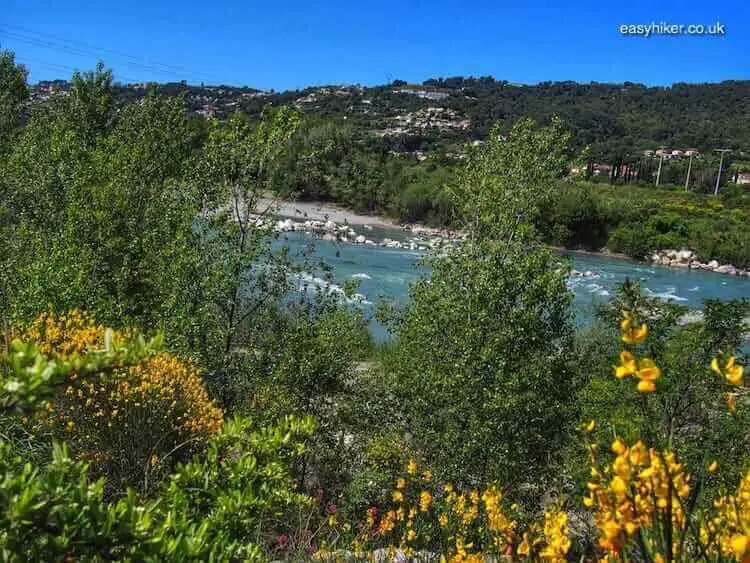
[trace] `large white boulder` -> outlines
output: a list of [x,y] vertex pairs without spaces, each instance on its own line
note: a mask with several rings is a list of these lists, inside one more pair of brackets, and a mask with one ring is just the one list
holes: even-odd
[[733,265],[727,264],[726,265],[722,265],[716,268],[715,267],[715,272],[719,273],[726,274],[736,275],[737,271],[735,267]]
[[683,249],[684,250],[680,250],[677,254],[677,259],[681,262],[688,262],[694,258],[694,254],[692,251]]

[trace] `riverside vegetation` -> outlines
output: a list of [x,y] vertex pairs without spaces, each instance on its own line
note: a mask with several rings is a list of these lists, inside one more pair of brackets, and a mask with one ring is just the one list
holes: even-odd
[[706,301],[702,319],[685,323],[683,307],[646,298],[631,282],[600,312],[592,330],[575,331],[571,319],[567,263],[544,247],[544,212],[559,194],[569,158],[569,136],[559,119],[541,127],[522,118],[502,141],[497,129],[469,158],[451,189],[454,220],[467,237],[430,260],[432,278],[414,284],[409,306],[379,312],[397,338],[384,348],[373,349],[363,317],[336,295],[305,284],[302,272],[328,273],[306,253],[293,257],[263,216],[252,214],[255,201],[275,185],[303,124],[299,115],[285,108],[268,109],[255,121],[236,114],[225,122],[205,124],[190,117],[181,101],[155,95],[119,108],[112,102],[110,73],[102,68],[74,77],[68,94],[25,114],[26,77],[9,52],[0,58],[0,322],[0,559],[9,561],[446,560],[746,561],[750,555],[749,416],[742,347],[748,301]]

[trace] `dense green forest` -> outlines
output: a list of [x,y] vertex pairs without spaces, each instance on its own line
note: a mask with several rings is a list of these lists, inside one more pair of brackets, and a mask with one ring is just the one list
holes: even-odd
[[[118,103],[111,73],[102,66],[72,78],[64,95],[30,104],[25,71],[10,52],[0,52],[0,552],[3,561],[442,561],[479,563],[487,558],[526,561],[745,561],[750,554],[749,397],[745,380],[744,332],[750,301],[706,301],[701,318],[688,317],[686,308],[645,297],[630,281],[598,313],[591,329],[576,330],[567,286],[570,265],[546,246],[550,236],[570,244],[606,237],[607,222],[588,233],[590,220],[618,213],[618,230],[635,229],[639,215],[649,237],[695,233],[679,223],[690,216],[710,230],[733,213],[743,219],[742,195],[727,190],[719,197],[567,182],[572,136],[564,119],[497,124],[460,166],[395,161],[388,151],[365,148],[348,129],[285,107],[267,107],[255,118],[238,111],[224,120],[205,120],[192,114],[184,97],[151,92],[136,103]],[[305,282],[304,273],[326,277],[330,268],[306,249],[294,254],[274,229],[274,217],[253,213],[255,202],[270,191],[292,190],[373,210],[399,201],[393,185],[413,188],[415,203],[438,185],[440,196],[426,212],[462,226],[466,239],[427,258],[432,275],[413,284],[408,305],[378,311],[395,338],[386,346],[374,347],[361,311],[330,291]],[[700,207],[711,200],[713,217]]]

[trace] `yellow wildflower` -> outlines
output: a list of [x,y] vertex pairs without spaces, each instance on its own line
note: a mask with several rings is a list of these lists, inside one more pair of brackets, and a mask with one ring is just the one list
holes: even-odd
[[640,344],[645,340],[648,334],[648,329],[646,324],[642,324],[637,327],[633,327],[633,319],[627,310],[623,312],[624,317],[621,323],[622,340],[627,344]]
[[417,470],[417,465],[415,460],[414,459],[410,459],[407,465],[407,473],[411,475],[416,474]]
[[426,512],[430,508],[433,499],[431,494],[427,491],[422,491],[420,494],[419,502],[420,512]]
[[640,392],[645,392],[647,393],[656,391],[656,387],[653,381],[643,380],[637,384],[637,390]]
[[743,383],[744,375],[744,366],[736,363],[736,358],[731,355],[723,369],[722,366],[721,368],[718,358],[714,358],[711,362],[711,368],[717,375],[726,379],[729,384],[734,385],[740,385]]
[[625,444],[621,439],[618,438],[612,443],[611,448],[614,454],[620,455],[624,454],[627,450],[627,446]]
[[615,370],[615,376],[621,379],[636,374],[637,370],[636,360],[632,353],[623,350],[620,354],[620,364],[617,366],[613,366]]
[[750,544],[750,539],[747,534],[739,534],[732,537],[731,542],[731,547],[734,553],[738,560],[742,559],[747,551]]
[[519,545],[517,549],[517,554],[521,556],[528,556],[530,552],[530,544],[528,534],[524,533],[522,542]]
[[736,397],[734,394],[728,393],[726,395],[727,406],[730,413],[734,414],[736,410]]
[[656,365],[650,358],[644,358],[640,361],[639,368],[637,374],[638,378],[642,380],[650,381],[654,381],[658,379],[661,375],[661,370]]

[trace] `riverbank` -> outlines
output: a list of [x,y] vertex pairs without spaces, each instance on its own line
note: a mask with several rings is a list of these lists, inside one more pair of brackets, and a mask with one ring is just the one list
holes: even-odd
[[[281,218],[276,227],[282,232],[301,231],[316,233],[333,240],[355,244],[373,245],[423,251],[442,247],[445,243],[462,239],[466,234],[457,230],[429,227],[419,224],[402,224],[383,216],[358,213],[337,204],[326,202],[290,201],[265,197],[258,200],[256,207],[258,214],[270,209]],[[580,250],[551,246],[556,251],[627,260],[636,263],[647,263],[674,268],[684,268],[708,271],[720,274],[750,277],[750,271],[745,271],[730,264],[722,264],[714,260],[704,263],[699,262],[694,252],[687,250],[662,250],[652,253],[647,260],[641,262],[621,253],[612,252],[605,249],[598,251]],[[377,240],[369,233],[376,229],[397,230],[405,240],[401,241],[386,237]]]
[[256,211],[261,212],[269,208],[282,218],[289,218],[300,222],[309,221],[316,221],[323,222],[332,221],[338,224],[356,226],[368,226],[386,228],[400,228],[399,224],[383,216],[359,214],[336,204],[325,202],[287,201],[268,197],[264,197],[259,199],[256,205]]
[[[382,216],[360,214],[332,203],[288,201],[265,197],[258,200],[254,210],[260,214],[271,210],[279,219],[274,227],[281,232],[290,232],[295,231],[312,233],[320,235],[326,240],[371,246],[424,251],[436,249],[465,237],[464,233],[459,231],[415,225],[400,224]],[[392,233],[392,237],[386,236],[377,237],[376,232],[380,235]]]

